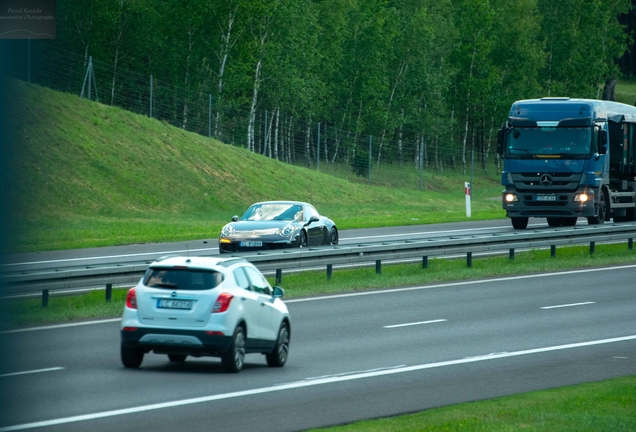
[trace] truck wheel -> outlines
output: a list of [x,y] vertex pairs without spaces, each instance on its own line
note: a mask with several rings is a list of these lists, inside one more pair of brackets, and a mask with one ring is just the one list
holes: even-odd
[[588,217],[587,219],[589,225],[604,224],[606,216],[606,210],[605,195],[603,191],[601,191],[600,194],[598,206],[598,213],[596,216]]
[[511,219],[512,225],[514,229],[524,229],[527,227],[528,223],[528,217],[512,217]]
[[548,225],[551,227],[560,227],[561,225],[561,219],[557,217],[548,217],[547,220]]

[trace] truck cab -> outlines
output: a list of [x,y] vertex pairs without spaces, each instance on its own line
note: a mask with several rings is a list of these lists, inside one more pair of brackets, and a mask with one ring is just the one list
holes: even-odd
[[636,171],[635,160],[636,108],[628,105],[612,102],[582,99],[560,98],[544,98],[518,101],[512,104],[508,119],[498,134],[498,151],[504,159],[502,205],[514,228],[526,229],[529,217],[546,217],[549,226],[574,226],[579,217],[586,217],[589,224],[601,224],[613,217],[615,221],[635,220]]

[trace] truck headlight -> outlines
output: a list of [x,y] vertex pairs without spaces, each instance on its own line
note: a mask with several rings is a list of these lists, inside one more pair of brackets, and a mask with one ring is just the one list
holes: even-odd
[[574,200],[575,202],[579,202],[584,203],[590,200],[590,196],[586,193],[575,194]]
[[515,202],[519,201],[518,197],[516,194],[512,193],[508,193],[504,195],[504,201],[508,203]]

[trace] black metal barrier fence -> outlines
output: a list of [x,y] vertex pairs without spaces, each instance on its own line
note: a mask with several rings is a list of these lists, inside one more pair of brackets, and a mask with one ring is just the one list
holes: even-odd
[[[452,257],[466,255],[466,267],[472,267],[473,253],[501,252],[508,251],[510,260],[514,259],[515,250],[550,248],[551,257],[556,257],[556,247],[589,244],[590,254],[594,254],[596,243],[614,243],[626,241],[629,250],[633,250],[633,239],[636,235],[636,222],[623,224],[583,226],[578,227],[511,231],[479,234],[431,235],[425,238],[371,242],[352,245],[327,246],[280,250],[223,254],[224,258],[234,257],[246,259],[254,264],[263,272],[275,272],[276,284],[281,284],[283,271],[291,272],[309,269],[326,269],[326,277],[331,278],[334,266],[359,266],[374,262],[376,273],[381,274],[382,261],[411,260],[420,260],[423,268],[427,268],[429,257]],[[149,256],[134,261],[120,262],[104,258],[98,264],[56,267],[39,264],[13,264],[0,267],[0,297],[42,292],[42,305],[47,307],[49,291],[58,290],[78,290],[106,285],[106,300],[110,301],[113,285],[136,284],[150,264],[159,256]]]

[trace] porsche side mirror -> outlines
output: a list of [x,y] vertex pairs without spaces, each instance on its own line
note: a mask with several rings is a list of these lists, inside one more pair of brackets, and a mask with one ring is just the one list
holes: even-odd
[[316,216],[311,216],[309,220],[305,225],[306,226],[310,225],[313,222],[318,222],[319,220],[320,219]]
[[232,218],[232,222],[237,222],[239,219],[238,215],[234,215]]

